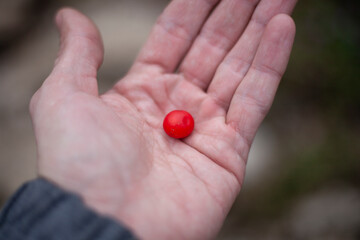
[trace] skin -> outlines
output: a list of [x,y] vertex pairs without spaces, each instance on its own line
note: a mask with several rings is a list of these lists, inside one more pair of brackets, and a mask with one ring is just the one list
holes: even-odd
[[[270,107],[280,80],[285,70],[291,50],[295,33],[295,24],[289,16],[295,5],[296,0],[173,0],[160,17],[128,74],[103,95],[98,94],[96,74],[104,56],[101,38],[95,25],[85,16],[73,9],[62,9],[57,13],[56,21],[61,37],[59,54],[52,72],[31,100],[30,109],[37,141],[39,175],[67,190],[80,195],[87,205],[99,213],[107,215],[126,225],[141,239],[211,239],[215,237],[241,188],[244,177],[246,161],[255,133]],[[168,137],[161,126],[166,113],[176,109],[183,109],[191,113],[195,121],[195,131],[187,138],[180,140]]]

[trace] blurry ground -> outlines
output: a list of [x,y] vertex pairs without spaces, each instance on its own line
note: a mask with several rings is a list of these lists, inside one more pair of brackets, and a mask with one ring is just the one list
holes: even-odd
[[[301,0],[294,14],[298,30],[293,54],[289,66],[270,114],[257,135],[251,154],[244,188],[234,206],[218,239],[360,239],[360,47],[359,16],[357,12],[360,3],[349,0]],[[84,1],[0,0],[0,207],[23,182],[36,176],[35,168],[36,150],[28,110],[28,101],[51,70],[58,46],[57,34],[51,17],[59,6],[68,5],[76,7],[94,20],[102,33],[105,46],[105,60],[99,74],[100,89],[106,89],[125,73],[145,39],[153,23],[168,1],[164,0],[90,0]]]

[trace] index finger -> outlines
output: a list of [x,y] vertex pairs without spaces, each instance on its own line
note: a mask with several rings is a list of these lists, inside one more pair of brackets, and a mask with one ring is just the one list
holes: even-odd
[[173,72],[185,54],[213,8],[221,0],[173,0],[158,19],[150,34],[148,39],[135,62],[133,68],[138,69],[138,67],[151,66],[158,66],[162,72]]

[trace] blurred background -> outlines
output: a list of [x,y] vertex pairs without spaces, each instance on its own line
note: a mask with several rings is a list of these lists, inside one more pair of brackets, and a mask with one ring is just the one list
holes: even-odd
[[[294,48],[287,72],[281,84],[272,109],[258,133],[251,152],[244,187],[228,217],[218,239],[360,239],[360,46],[359,1],[345,0],[300,0],[293,16],[297,25],[297,34]],[[52,17],[58,8],[65,5],[77,8],[93,19],[102,33],[105,47],[105,61],[99,73],[100,90],[104,91],[125,74],[145,40],[156,18],[169,1],[162,0],[0,0],[0,207],[23,182],[36,177],[36,147],[27,106],[32,95],[39,87],[51,70],[58,46],[58,38]]]

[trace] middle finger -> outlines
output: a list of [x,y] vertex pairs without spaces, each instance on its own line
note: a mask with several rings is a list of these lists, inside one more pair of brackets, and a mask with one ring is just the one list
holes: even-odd
[[205,91],[214,74],[217,67],[234,44],[244,30],[259,0],[222,0],[212,13],[194,42],[185,58],[180,66],[179,71],[186,79]]

